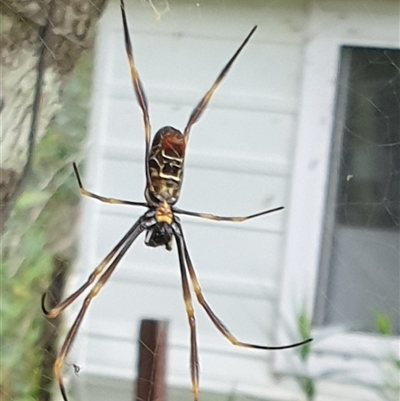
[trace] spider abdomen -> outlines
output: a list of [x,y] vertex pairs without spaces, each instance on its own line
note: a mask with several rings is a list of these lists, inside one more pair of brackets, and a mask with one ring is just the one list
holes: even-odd
[[149,169],[150,181],[147,186],[146,191],[146,199],[152,203],[158,203],[165,200],[168,204],[174,204],[179,198],[183,175],[183,168],[185,152],[185,140],[183,134],[171,126],[167,126],[160,129],[155,135],[149,153]]

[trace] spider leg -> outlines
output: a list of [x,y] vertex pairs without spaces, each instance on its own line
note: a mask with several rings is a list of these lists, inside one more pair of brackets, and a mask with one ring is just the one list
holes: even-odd
[[86,282],[80,287],[72,294],[63,301],[51,309],[47,310],[45,306],[46,292],[42,296],[41,304],[43,313],[49,318],[56,318],[60,313],[77,299],[95,280],[114,257],[119,250],[134,233],[137,229],[142,219],[141,217],[131,228],[111,251],[107,255],[93,271],[89,276]]
[[194,291],[198,301],[205,311],[215,326],[231,344],[246,348],[269,350],[276,350],[292,348],[303,345],[313,340],[311,339],[307,339],[303,341],[291,344],[280,346],[266,346],[239,341],[229,330],[221,320],[216,315],[204,297],[192,263],[189,254],[181,226],[176,220],[175,223],[178,228],[177,236],[180,240],[180,245],[183,249],[187,268],[189,273]]
[[65,388],[61,374],[62,366],[79,328],[90,304],[92,300],[99,292],[104,285],[108,280],[124,255],[135,240],[145,228],[142,224],[142,219],[140,219],[130,231],[130,235],[125,238],[125,242],[116,257],[105,271],[100,277],[85,299],[79,312],[73,324],[68,332],[60,351],[54,364],[54,372],[56,381],[58,384],[64,401],[68,401]]
[[125,44],[130,70],[132,81],[134,88],[136,98],[139,106],[142,111],[144,124],[145,136],[146,167],[146,174],[147,182],[150,183],[150,174],[148,164],[150,141],[151,126],[150,123],[147,101],[142,84],[140,80],[138,72],[135,65],[133,53],[132,44],[130,39],[127,19],[125,11],[125,7],[124,0],[120,0],[120,6],[122,15],[124,35]]
[[194,312],[186,270],[184,253],[180,237],[174,230],[174,234],[177,245],[182,285],[185,307],[189,323],[191,340],[190,345],[191,350],[190,353],[191,380],[192,386],[192,392],[194,401],[197,401],[199,396],[199,367],[197,343],[196,332],[196,322]]
[[184,210],[174,207],[173,209],[174,213],[187,215],[215,221],[224,221],[237,222],[241,222],[257,217],[278,211],[285,208],[282,206],[276,208],[267,210],[254,214],[246,216],[220,216],[207,213],[203,213],[195,212]]
[[254,26],[250,32],[237,50],[222,70],[215,81],[211,87],[206,93],[197,105],[190,116],[187,124],[184,130],[184,136],[187,143],[190,132],[192,125],[196,123],[202,114],[204,110],[208,104],[212,96],[228,72],[231,67],[233,63],[252,36],[258,26]]
[[74,163],[73,162],[73,167],[76,178],[79,186],[80,192],[83,196],[85,196],[96,199],[102,202],[112,204],[119,204],[135,206],[141,206],[145,207],[149,206],[146,203],[142,202],[138,202],[105,197],[86,190],[83,185],[82,182],[79,171],[76,164]]

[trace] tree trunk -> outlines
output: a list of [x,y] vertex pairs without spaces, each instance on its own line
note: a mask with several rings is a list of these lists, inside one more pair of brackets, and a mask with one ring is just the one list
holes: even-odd
[[92,46],[95,26],[108,0],[0,0],[1,20],[0,54],[1,78],[0,99],[1,137],[0,196],[0,225],[2,231],[16,197],[22,191],[25,179],[29,172],[35,144],[44,134],[50,121],[61,106],[59,100],[60,93],[83,50]]

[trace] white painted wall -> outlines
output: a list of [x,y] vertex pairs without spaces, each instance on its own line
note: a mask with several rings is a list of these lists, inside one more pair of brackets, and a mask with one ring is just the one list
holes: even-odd
[[[194,126],[188,147],[184,184],[179,206],[185,209],[228,215],[244,215],[272,207],[292,204],[289,194],[295,149],[298,118],[305,101],[301,83],[311,67],[303,64],[310,37],[310,26],[317,10],[331,12],[309,2],[292,0],[276,1],[217,2],[212,0],[188,3],[170,0],[169,10],[158,20],[148,4],[140,1],[129,1],[127,8],[136,61],[149,101],[153,132],[165,124],[183,129],[191,111],[254,24],[258,24],[258,30],[239,58],[199,123]],[[74,382],[87,399],[109,399],[99,386],[99,377],[106,387],[106,379],[131,380],[135,376],[136,342],[141,318],[169,319],[168,382],[170,386],[189,388],[189,332],[182,299],[176,251],[146,248],[141,237],[126,256],[110,281],[93,303],[83,325],[69,360],[81,367],[80,379]],[[270,345],[299,340],[294,332],[283,332],[287,322],[293,322],[303,305],[299,302],[282,311],[290,310],[291,316],[279,314],[280,293],[282,286],[284,252],[287,239],[287,210],[243,224],[213,223],[187,218],[182,219],[192,258],[207,299],[221,319],[241,340]],[[116,2],[110,4],[100,24],[97,44],[90,140],[84,182],[87,189],[102,195],[142,201],[144,184],[144,139],[141,115],[134,99],[124,48],[119,8]],[[201,390],[255,395],[282,400],[302,399],[297,386],[290,380],[277,380],[273,374],[275,353],[238,349],[230,345],[211,324],[201,309],[196,308],[201,367],[200,380]],[[107,205],[88,199],[83,203],[80,259],[71,282],[70,290],[76,287],[119,240],[143,211],[135,208]],[[375,400],[374,396],[359,389],[363,400]],[[326,399],[354,400],[346,397],[334,398],[335,390]],[[96,397],[90,389],[91,380],[96,382]],[[297,285],[302,287],[301,267]]]

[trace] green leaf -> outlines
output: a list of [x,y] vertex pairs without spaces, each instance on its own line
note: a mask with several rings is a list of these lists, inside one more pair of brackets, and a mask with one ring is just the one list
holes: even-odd
[[[302,312],[298,317],[297,320],[298,332],[300,333],[300,337],[304,340],[310,338],[311,336],[311,321],[307,315],[306,312]],[[307,360],[311,352],[311,344],[309,343],[299,348],[299,354],[301,358],[303,361]]]
[[374,314],[375,322],[378,332],[379,333],[385,336],[389,336],[393,333],[392,329],[392,325],[390,321],[390,318],[386,315],[376,311]]

